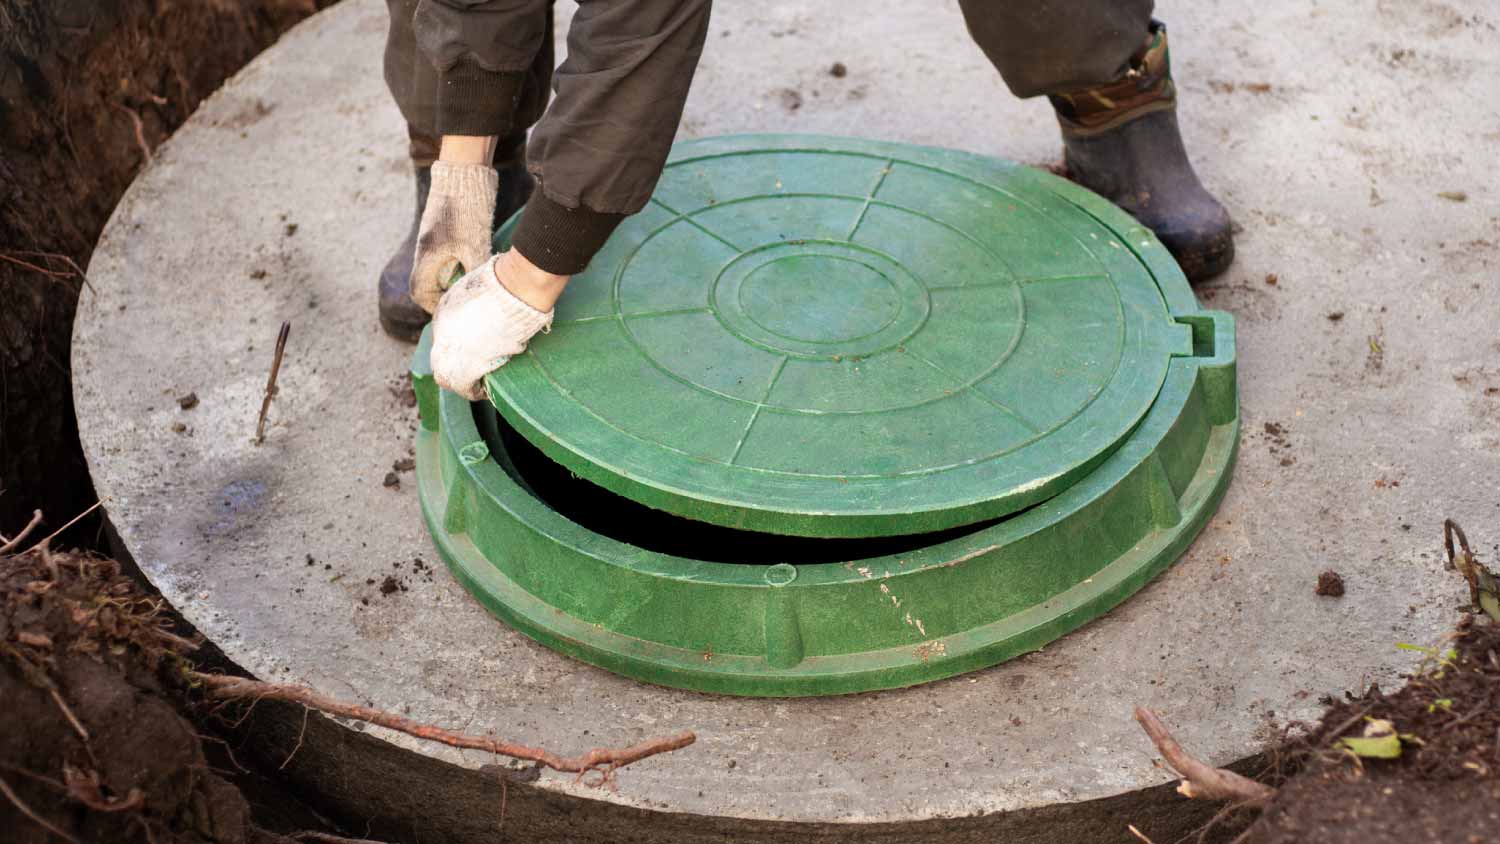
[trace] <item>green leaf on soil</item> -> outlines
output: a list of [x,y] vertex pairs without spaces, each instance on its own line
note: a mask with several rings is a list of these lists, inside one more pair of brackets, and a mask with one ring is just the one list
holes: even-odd
[[1500,592],[1492,591],[1488,591],[1481,589],[1479,597],[1480,608],[1494,621],[1500,622]]
[[1347,737],[1339,740],[1339,745],[1357,756],[1364,758],[1391,759],[1399,758],[1402,750],[1400,737],[1393,733],[1388,735],[1373,737]]

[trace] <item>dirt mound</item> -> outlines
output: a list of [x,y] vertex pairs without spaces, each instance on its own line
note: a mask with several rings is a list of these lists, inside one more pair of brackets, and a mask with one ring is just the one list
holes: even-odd
[[1419,670],[1401,690],[1387,696],[1375,687],[1362,697],[1331,705],[1318,728],[1288,750],[1306,762],[1303,770],[1282,788],[1244,840],[1249,844],[1343,844],[1427,844],[1431,842],[1478,844],[1500,840],[1500,624],[1482,622],[1482,616],[1462,621],[1451,645],[1429,650]]
[[184,654],[193,646],[170,631],[158,599],[145,596],[114,562],[73,553],[36,552],[0,560],[0,700],[5,701],[7,723],[24,728],[0,730],[0,827],[13,844],[56,842],[60,837],[82,842],[220,842],[224,844],[275,844],[288,840],[260,830],[251,823],[249,806],[237,788],[210,767],[196,729],[171,703],[183,689]]

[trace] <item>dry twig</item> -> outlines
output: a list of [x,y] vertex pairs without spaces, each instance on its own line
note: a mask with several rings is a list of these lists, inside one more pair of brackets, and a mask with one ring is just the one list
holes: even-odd
[[432,725],[422,724],[392,713],[328,698],[307,687],[287,684],[274,684],[238,677],[190,672],[190,679],[203,685],[210,697],[224,700],[237,699],[259,700],[268,699],[297,703],[328,713],[367,722],[423,739],[462,749],[472,749],[529,761],[561,772],[576,773],[580,781],[587,773],[599,773],[601,778],[588,784],[596,787],[609,782],[617,769],[646,758],[686,747],[697,739],[693,732],[685,732],[672,736],[647,740],[625,748],[597,748],[579,756],[563,757],[544,749],[530,747],[487,737],[454,733]]
[[1143,707],[1136,707],[1134,711],[1135,718],[1170,766],[1183,780],[1177,790],[1186,797],[1219,800],[1235,800],[1253,803],[1264,803],[1274,796],[1275,789],[1227,770],[1213,767],[1190,755],[1184,750],[1154,713]]
[[90,735],[63,698],[55,686],[49,686],[48,691],[55,704],[61,711],[70,725],[86,744],[90,741]]
[[87,516],[102,505],[106,499],[101,499],[58,529],[44,538],[32,545],[29,551],[33,551],[40,547],[44,547],[53,539],[73,525]]
[[66,278],[70,275],[64,272],[48,269],[26,261],[9,254],[0,253],[0,260],[4,260],[22,267],[26,269],[40,273],[53,278]]
[[368,839],[360,839],[348,838],[315,831],[304,831],[291,834],[290,837],[298,841],[307,842],[313,842],[317,844],[386,844],[386,842],[381,842]]
[[273,360],[258,419],[253,444],[258,445],[264,441],[264,427],[271,402],[277,391],[276,384],[284,354],[290,328],[290,321],[284,321],[281,326],[276,343]]
[[110,104],[125,112],[131,119],[136,141],[143,155],[142,166],[150,163],[154,153],[146,140],[144,134],[144,124],[138,112],[128,106],[118,102],[113,102]]
[[43,520],[43,514],[41,510],[35,510],[32,519],[13,539],[6,540],[0,535],[0,541],[5,542],[0,547],[0,555],[8,553],[21,544],[26,538]]
[[91,293],[97,294],[84,271],[72,257],[61,253],[31,250],[23,250],[14,254],[30,257],[38,257],[62,261],[69,266],[73,273],[82,281],[83,285],[89,289]]

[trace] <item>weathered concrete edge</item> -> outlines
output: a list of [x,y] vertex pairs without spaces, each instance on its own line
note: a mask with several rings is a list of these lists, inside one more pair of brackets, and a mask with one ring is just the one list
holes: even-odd
[[[236,753],[282,774],[308,804],[366,838],[445,844],[492,844],[505,828],[523,833],[526,841],[565,844],[659,842],[858,842],[862,844],[904,844],[914,838],[944,844],[992,844],[996,842],[1137,842],[1125,824],[1133,824],[1155,840],[1176,840],[1195,834],[1215,819],[1220,804],[1185,799],[1175,791],[1175,781],[1093,800],[949,818],[929,818],[907,822],[795,822],[706,815],[647,808],[560,791],[528,782],[527,770],[502,771],[495,767],[471,768],[411,750],[366,732],[361,724],[307,712],[302,706],[263,700],[231,732]],[[161,595],[133,558],[106,514],[105,529],[111,553],[147,592]],[[205,637],[198,656],[199,669],[252,677]],[[1265,766],[1265,754],[1255,754],[1227,766],[1249,776],[1260,772]],[[1245,818],[1215,827],[1226,840],[1244,826]],[[191,631],[191,624],[177,613],[178,624]],[[628,779],[628,767],[616,775]]]

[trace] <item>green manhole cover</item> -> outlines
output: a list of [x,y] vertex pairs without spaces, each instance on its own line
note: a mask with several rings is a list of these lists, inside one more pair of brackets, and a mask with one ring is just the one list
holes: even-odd
[[832,694],[909,685],[976,669],[1037,648],[1108,610],[1173,562],[1211,516],[1227,485],[1239,434],[1232,318],[1199,308],[1182,274],[1151,234],[1105,201],[1065,181],[1027,168],[964,153],[842,139],[773,136],[707,140],[678,146],[650,208],[625,223],[560,303],[556,329],[489,379],[494,404],[467,402],[432,382],[426,337],[412,361],[423,426],[417,437],[418,484],[424,515],[448,567],[490,610],[546,645],[607,669],[663,685],[748,695]]
[[1172,317],[1154,274],[1171,259],[1157,241],[1096,218],[1060,181],[1011,164],[949,151],[854,140],[774,136],[720,139],[678,145],[650,205],[626,221],[559,303],[554,329],[489,379],[490,394],[501,413],[533,443],[574,472],[631,499],[686,517],[755,531],[827,537],[915,534],[1003,516],[1053,496],[1092,469],[1138,424],[1156,398],[1173,355],[1192,354],[1191,329]]

